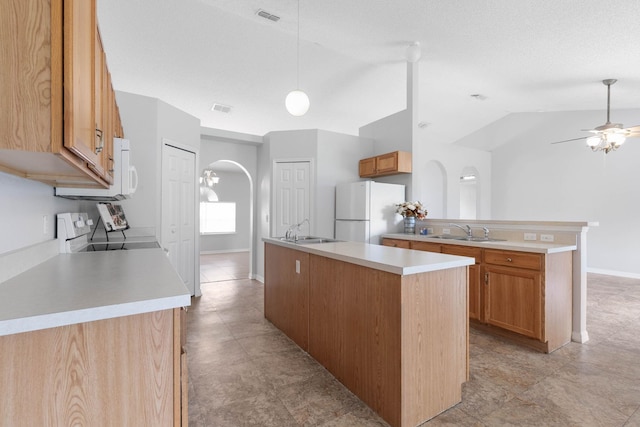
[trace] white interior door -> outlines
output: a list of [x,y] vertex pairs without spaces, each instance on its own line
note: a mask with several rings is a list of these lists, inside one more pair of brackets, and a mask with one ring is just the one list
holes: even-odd
[[195,188],[196,184],[195,169],[195,153],[169,145],[163,143],[162,164],[162,206],[161,245],[168,253],[170,261],[191,293],[195,294],[195,240],[196,236],[195,217]]
[[[275,225],[274,236],[284,236],[287,230],[290,226],[301,222],[305,219],[311,220],[310,215],[310,162],[306,161],[298,162],[277,162],[275,168],[275,212],[272,214],[275,219]],[[299,235],[310,235],[310,223],[304,223],[300,230]]]

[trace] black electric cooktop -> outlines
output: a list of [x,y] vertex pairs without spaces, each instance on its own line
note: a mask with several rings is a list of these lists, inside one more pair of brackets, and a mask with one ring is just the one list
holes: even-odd
[[156,242],[128,242],[111,242],[91,243],[79,252],[105,251],[116,250],[130,250],[152,248],[158,248],[161,246]]

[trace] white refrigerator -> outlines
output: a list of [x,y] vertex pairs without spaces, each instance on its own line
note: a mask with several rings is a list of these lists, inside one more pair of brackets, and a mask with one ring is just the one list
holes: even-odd
[[375,244],[381,244],[381,234],[402,232],[402,217],[396,213],[396,204],[405,202],[405,185],[382,183],[371,181],[360,181],[358,182],[338,184],[336,188],[336,213],[335,236],[337,240],[354,241]]

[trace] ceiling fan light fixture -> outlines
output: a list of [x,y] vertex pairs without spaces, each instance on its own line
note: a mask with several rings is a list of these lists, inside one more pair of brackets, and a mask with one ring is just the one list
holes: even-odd
[[587,146],[594,148],[598,146],[601,142],[601,138],[598,136],[593,136],[588,138],[587,137],[586,142]]
[[608,143],[609,142],[615,146],[619,146],[625,143],[626,138],[623,134],[619,133],[609,133],[606,138]]

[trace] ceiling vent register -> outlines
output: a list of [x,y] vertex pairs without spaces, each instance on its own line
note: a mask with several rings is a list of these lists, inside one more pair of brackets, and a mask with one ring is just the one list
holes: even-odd
[[272,14],[262,9],[260,9],[255,13],[259,16],[266,19],[270,20],[274,22],[278,22],[280,19],[280,17]]
[[216,103],[214,103],[211,109],[213,111],[219,112],[227,114],[231,112],[232,107],[227,105]]

